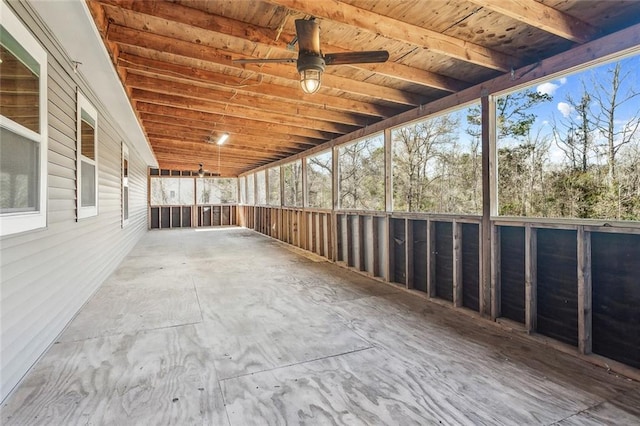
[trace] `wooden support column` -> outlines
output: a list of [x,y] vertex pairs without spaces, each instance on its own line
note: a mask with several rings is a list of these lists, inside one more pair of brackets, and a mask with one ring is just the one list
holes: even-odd
[[537,308],[537,232],[535,228],[532,228],[531,224],[527,224],[525,230],[525,325],[528,334],[536,332]]
[[405,274],[406,288],[410,289],[414,287],[414,252],[413,247],[414,243],[413,234],[413,221],[409,219],[405,219]]
[[332,239],[331,260],[336,261],[339,259],[338,253],[339,243],[338,245],[337,222],[338,218],[336,212],[339,202],[338,186],[339,182],[338,167],[338,149],[334,146],[332,149],[332,209],[331,213],[332,219]]
[[431,298],[436,296],[436,257],[435,223],[430,219],[428,219],[427,224],[427,295]]
[[481,102],[482,156],[482,192],[483,196],[482,207],[481,240],[480,251],[481,255],[479,297],[479,308],[481,316],[490,316],[493,320],[500,311],[499,307],[493,306],[500,297],[499,283],[495,279],[495,274],[492,269],[495,265],[495,255],[500,253],[495,251],[491,240],[495,235],[492,229],[491,217],[498,214],[497,185],[497,159],[495,125],[495,104],[486,93],[482,93]]
[[453,252],[453,307],[463,307],[463,294],[462,271],[462,224],[454,220],[452,224]]
[[582,354],[590,354],[592,350],[592,285],[591,262],[591,233],[584,230],[584,226],[579,226],[577,232],[577,248],[578,304],[578,340],[579,352]]
[[384,131],[384,167],[385,189],[385,211],[391,213],[393,210],[393,199],[392,194],[393,190],[392,183],[392,152],[391,129],[387,127]]
[[304,208],[308,207],[308,203],[307,196],[308,198],[307,189],[307,158],[302,156],[301,160],[301,165],[302,195],[301,206],[304,210]]

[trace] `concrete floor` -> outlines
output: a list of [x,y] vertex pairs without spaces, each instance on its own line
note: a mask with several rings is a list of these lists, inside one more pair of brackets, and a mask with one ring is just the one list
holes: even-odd
[[349,425],[474,424],[640,425],[640,384],[509,333],[400,290],[291,249],[285,245],[248,230],[227,228],[207,230],[150,231],[113,275],[103,285],[0,409],[0,423],[7,425],[135,424],[219,425],[340,424]]

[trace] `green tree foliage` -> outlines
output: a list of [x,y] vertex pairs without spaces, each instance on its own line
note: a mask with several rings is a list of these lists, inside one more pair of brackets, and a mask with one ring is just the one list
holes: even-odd
[[[572,93],[563,100],[571,113],[558,120],[552,117],[552,140],[564,155],[563,163],[551,162],[549,156],[550,136],[532,135],[531,131],[537,121],[533,111],[539,103],[552,100],[549,96],[534,96],[531,89],[498,99],[499,177],[499,213],[505,215],[544,217],[564,217],[629,220],[640,220],[640,107],[629,105],[640,96],[632,76],[635,70],[625,70],[620,62],[599,70],[590,81],[583,76],[580,93]],[[624,118],[621,112],[626,107]]]

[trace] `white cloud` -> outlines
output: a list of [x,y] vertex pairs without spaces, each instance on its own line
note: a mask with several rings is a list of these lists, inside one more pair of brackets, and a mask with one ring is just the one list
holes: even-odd
[[558,80],[560,84],[561,85],[562,85],[566,84],[567,80],[567,79],[568,78],[565,77],[561,78]]
[[565,118],[569,117],[570,115],[574,110],[574,108],[569,104],[564,102],[560,102],[557,104],[557,108],[560,112]]
[[541,94],[546,94],[552,97],[555,92],[560,86],[560,85],[549,82],[546,82],[542,84],[538,86],[537,85],[536,91]]

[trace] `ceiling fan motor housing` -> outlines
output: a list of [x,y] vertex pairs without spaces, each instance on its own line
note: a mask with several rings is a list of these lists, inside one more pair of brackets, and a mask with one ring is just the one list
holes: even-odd
[[306,70],[314,69],[320,72],[324,72],[326,64],[323,58],[312,53],[304,52],[300,52],[297,62],[297,68],[300,73]]

